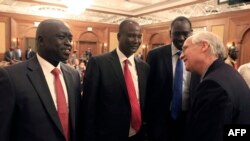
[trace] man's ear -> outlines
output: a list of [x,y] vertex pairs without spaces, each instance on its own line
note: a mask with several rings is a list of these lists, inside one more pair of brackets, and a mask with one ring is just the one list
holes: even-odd
[[171,39],[171,32],[172,34],[171,30],[169,31],[170,37]]
[[119,40],[120,42],[120,36],[121,36],[119,32],[117,35],[118,42]]
[[205,52],[208,50],[209,50],[210,46],[207,42],[203,41],[202,40],[201,45],[202,51]]
[[38,42],[39,46],[43,46],[44,40],[43,42],[44,38],[42,36],[38,36],[37,39],[37,44]]

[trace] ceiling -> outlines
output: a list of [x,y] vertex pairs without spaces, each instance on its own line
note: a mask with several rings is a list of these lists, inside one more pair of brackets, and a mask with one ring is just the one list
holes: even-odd
[[[0,0],[0,12],[16,13],[23,14],[41,16],[84,21],[93,22],[107,23],[112,24],[119,24],[123,20],[127,18],[134,19],[142,25],[165,22],[170,21],[176,17],[182,15],[188,17],[196,17],[222,13],[225,12],[239,10],[250,9],[250,5],[245,4],[230,6],[226,3],[218,4],[218,0],[68,0],[70,3],[67,2],[67,0]],[[69,10],[72,4],[77,7],[81,6],[81,11],[77,14]],[[92,1],[91,5],[87,3]],[[83,11],[84,7],[87,8]],[[223,1],[228,1],[226,0],[220,0]],[[74,10],[76,9],[74,6]]]

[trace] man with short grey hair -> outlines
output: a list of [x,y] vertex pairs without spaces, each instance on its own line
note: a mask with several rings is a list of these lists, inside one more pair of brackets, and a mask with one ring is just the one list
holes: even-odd
[[183,52],[180,57],[184,61],[187,70],[198,74],[202,76],[201,81],[193,95],[194,97],[192,104],[191,102],[190,114],[188,118],[187,132],[185,140],[196,141],[223,141],[223,135],[224,125],[229,124],[250,124],[250,108],[245,108],[250,106],[250,92],[248,88],[246,83],[237,71],[224,63],[223,59],[225,55],[225,49],[222,42],[216,35],[210,32],[201,32],[189,37],[184,43],[183,48]]

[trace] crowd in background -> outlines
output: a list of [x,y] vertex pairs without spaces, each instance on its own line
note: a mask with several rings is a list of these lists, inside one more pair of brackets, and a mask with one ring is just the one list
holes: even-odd
[[80,57],[77,50],[72,50],[72,34],[69,27],[60,20],[50,19],[41,22],[36,31],[36,54],[29,46],[25,55],[26,60],[22,60],[22,53],[20,49],[11,47],[6,52],[4,58],[7,63],[7,67],[0,67],[0,141],[45,141],[49,140],[58,141],[189,141],[223,141],[224,125],[243,125],[250,124],[250,98],[249,79],[250,65],[247,64],[237,67],[238,50],[234,42],[226,54],[225,48],[218,36],[211,32],[205,31],[193,34],[192,23],[187,17],[179,16],[172,21],[170,33],[171,43],[151,50],[145,59],[141,53],[135,55],[142,41],[142,32],[141,27],[136,21],[128,19],[120,23],[117,38],[119,43],[117,48],[107,53],[100,55],[92,55],[90,47]]

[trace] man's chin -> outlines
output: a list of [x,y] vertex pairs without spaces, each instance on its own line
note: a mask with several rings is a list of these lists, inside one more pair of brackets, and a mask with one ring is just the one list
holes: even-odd
[[138,49],[138,47],[134,47],[130,49],[131,51],[131,52],[135,53]]
[[66,62],[67,61],[69,57],[65,56],[63,58],[62,56],[59,60],[62,62]]

